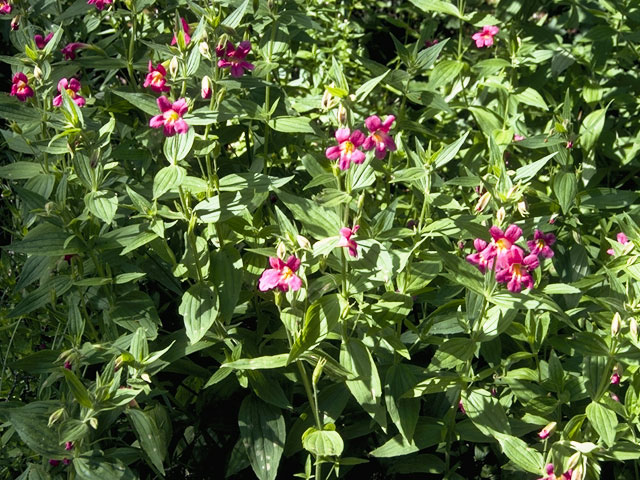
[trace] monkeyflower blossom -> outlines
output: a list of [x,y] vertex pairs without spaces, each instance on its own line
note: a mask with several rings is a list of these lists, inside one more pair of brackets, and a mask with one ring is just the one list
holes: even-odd
[[505,257],[506,261],[506,265],[496,272],[496,280],[500,283],[507,283],[507,287],[509,291],[516,293],[521,291],[522,287],[529,288],[533,288],[534,284],[533,279],[530,272],[539,266],[539,262],[536,255],[523,256],[523,251],[518,247],[514,247],[509,250]]
[[[630,242],[629,241],[626,235],[622,232],[621,232],[617,234],[617,240],[621,245],[625,245]],[[614,254],[615,256],[615,249],[611,248],[607,250],[608,254],[613,256]]]
[[[81,88],[81,84],[77,79],[73,78],[70,81],[66,78],[62,78],[58,84],[58,91],[61,92],[65,90],[70,97],[78,107],[83,107],[86,103],[84,98],[77,94]],[[53,106],[58,107],[62,106],[63,100],[61,93],[53,99]]]
[[368,151],[375,147],[375,154],[376,158],[380,159],[384,158],[386,154],[386,150],[395,151],[397,147],[395,143],[389,134],[391,126],[395,120],[395,116],[391,115],[387,116],[383,123],[378,116],[372,115],[365,120],[365,124],[370,133],[363,142],[363,150]]
[[347,227],[340,228],[340,233],[341,237],[338,244],[339,247],[347,247],[350,256],[357,257],[357,243],[351,237],[359,230],[359,225],[356,225],[351,229]]
[[243,41],[238,44],[237,49],[232,43],[228,41],[225,48],[219,47],[216,48],[216,54],[220,59],[218,62],[218,68],[229,68],[230,66],[231,75],[236,78],[243,76],[245,70],[252,70],[256,67],[245,60],[246,57],[251,49],[251,43],[248,41]]
[[302,281],[295,273],[299,268],[301,263],[299,259],[292,255],[285,262],[277,257],[269,257],[270,269],[266,269],[262,274],[259,280],[259,291],[267,291],[276,288],[284,292],[289,290],[296,291],[300,289],[302,285]]
[[557,422],[551,422],[541,430],[538,434],[539,438],[544,440],[544,439],[548,438],[555,429],[557,425]]
[[475,33],[472,37],[476,44],[477,48],[489,47],[493,45],[494,41],[493,37],[499,32],[499,28],[496,26],[484,26],[480,32]]
[[78,42],[74,42],[68,44],[60,50],[61,51],[65,60],[74,60],[76,57],[75,51],[82,48],[86,48],[88,45],[84,43]]
[[620,382],[620,376],[618,372],[614,372],[611,376],[610,383],[613,385],[618,385]]
[[38,34],[34,35],[34,41],[38,49],[44,49],[55,33],[51,32],[44,37],[42,35]]
[[545,258],[552,258],[554,255],[554,251],[549,247],[554,244],[556,240],[556,236],[552,233],[544,234],[541,230],[536,229],[534,235],[534,239],[527,241],[527,245],[533,255],[541,255]]
[[0,0],[0,14],[10,14],[12,10],[12,6],[11,3],[5,0]]
[[[191,39],[190,35],[190,29],[188,24],[185,19],[181,17],[180,21],[182,25],[182,29],[184,33],[185,44],[189,44]],[[172,46],[177,44],[177,36],[178,35],[174,34],[171,43]]]
[[325,154],[328,159],[333,160],[339,159],[339,169],[344,170],[348,169],[351,163],[362,164],[365,159],[365,154],[357,148],[365,142],[365,135],[359,130],[355,130],[352,134],[349,128],[340,128],[335,133],[335,137],[339,145],[327,148]]
[[571,469],[564,473],[558,476],[555,475],[554,470],[554,464],[547,464],[545,469],[547,476],[539,478],[538,480],[570,480],[573,472]]
[[153,67],[151,59],[148,64],[148,73],[145,80],[143,87],[149,87],[155,92],[160,93],[165,92],[169,92],[171,88],[166,85],[166,76],[167,72],[163,65],[160,62],[157,67]]
[[522,230],[517,225],[511,225],[503,232],[499,227],[493,226],[488,230],[493,238],[492,243],[496,249],[497,263],[496,265],[499,269],[504,267],[507,253],[512,249],[512,247],[522,234]]
[[65,443],[65,450],[67,450],[68,451],[73,449],[73,442],[68,441],[66,442]]
[[162,113],[151,118],[149,123],[150,127],[155,128],[164,127],[164,135],[167,137],[173,136],[177,133],[182,134],[188,132],[189,126],[182,117],[187,112],[188,108],[186,99],[182,98],[172,104],[165,96],[161,96],[157,100],[158,107]]
[[100,11],[104,9],[106,5],[112,4],[113,0],[88,0],[87,3],[89,5],[95,5],[96,9]]
[[474,240],[474,246],[477,252],[466,256],[467,261],[472,264],[477,266],[482,273],[484,273],[488,270],[492,269],[494,260],[496,253],[495,246],[479,238]]
[[12,85],[10,95],[12,96],[16,96],[19,101],[24,102],[26,101],[28,97],[32,97],[34,93],[33,89],[28,85],[28,78],[24,73],[20,72],[14,75],[12,81]]

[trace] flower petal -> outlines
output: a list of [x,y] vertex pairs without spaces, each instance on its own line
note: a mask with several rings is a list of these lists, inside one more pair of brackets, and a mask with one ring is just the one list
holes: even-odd
[[279,285],[281,275],[279,271],[274,269],[266,269],[262,274],[259,280],[259,285],[258,287],[260,291],[266,291],[270,290],[274,288]]
[[380,119],[377,115],[373,115],[369,117],[365,120],[365,124],[368,130],[373,133],[374,132],[381,128],[382,124],[381,120]]

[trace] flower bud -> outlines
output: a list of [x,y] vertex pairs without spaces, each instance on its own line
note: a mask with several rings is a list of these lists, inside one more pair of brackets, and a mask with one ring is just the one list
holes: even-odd
[[219,39],[215,49],[216,55],[216,56],[220,58],[225,56],[226,51],[226,47],[228,40],[227,34],[223,34]]
[[511,199],[511,197],[516,195],[519,187],[517,186],[519,185],[513,185],[509,190],[507,193],[506,197],[507,199]]
[[552,434],[555,429],[557,425],[557,422],[553,421],[555,422],[551,422],[541,430],[538,434],[539,438],[543,440],[547,438]]
[[528,207],[526,200],[521,200],[517,205],[518,212],[524,217],[528,215],[529,214]]
[[362,192],[359,197],[357,207],[358,211],[360,211],[363,209],[365,200],[365,196],[364,192]]
[[34,72],[33,72],[35,80],[41,81],[43,73],[41,69],[37,64],[34,68]]
[[579,464],[576,468],[572,470],[571,476],[571,480],[583,480],[584,478],[584,468],[583,464]]
[[211,55],[208,43],[205,41],[201,41],[198,46],[200,54],[204,57],[210,60],[211,60]]
[[613,317],[611,324],[611,333],[612,337],[613,337],[617,336],[620,330],[621,326],[621,318],[620,313],[616,312]]
[[216,100],[216,104],[219,105],[220,105],[223,100],[226,93],[226,89],[222,88],[218,93]]
[[638,323],[635,317],[631,317],[629,323],[630,334],[631,334],[633,339],[636,340],[638,336]]
[[286,247],[284,243],[280,242],[277,248],[277,255],[279,258],[284,259],[286,254]]
[[621,373],[621,368],[617,365],[613,367],[613,372],[611,376],[611,380],[610,380],[612,385],[617,385],[620,383]]
[[202,80],[201,85],[201,95],[203,99],[207,99],[211,98],[212,92],[212,84],[211,80],[209,76],[205,75]]
[[498,224],[502,224],[504,221],[506,216],[506,212],[504,208],[505,207],[500,207],[496,214],[496,219],[498,223]]
[[20,16],[18,15],[11,20],[10,27],[12,31],[15,31],[19,29],[20,23]]
[[309,241],[306,237],[299,235],[298,235],[296,239],[299,246],[303,249],[307,250],[311,249],[311,245]]
[[63,408],[59,408],[51,414],[48,420],[48,427],[50,427],[56,423],[63,415],[65,413],[65,409]]
[[479,213],[483,211],[486,207],[488,203],[491,198],[491,196],[490,192],[485,192],[480,198],[478,202],[475,207],[475,211]]
[[93,417],[89,419],[89,423],[91,427],[95,430],[97,430],[99,424],[98,421],[99,420],[95,417]]
[[315,367],[312,376],[312,384],[315,386],[318,382],[321,375],[324,367],[326,363],[326,358],[322,357],[321,357]]
[[338,115],[338,121],[340,125],[346,125],[348,118],[348,112],[347,110],[342,103],[341,103],[339,107],[337,117]]
[[330,107],[330,105],[332,97],[331,93],[327,90],[325,90],[322,97],[321,104],[321,105],[324,110],[328,110]]
[[176,56],[173,56],[169,64],[169,71],[172,78],[173,79],[177,76],[179,67],[178,60]]

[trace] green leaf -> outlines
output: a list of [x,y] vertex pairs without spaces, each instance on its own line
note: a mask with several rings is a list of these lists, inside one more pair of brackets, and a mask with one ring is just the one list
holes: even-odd
[[72,279],[67,275],[58,275],[42,283],[37,289],[30,292],[22,298],[14,308],[8,313],[7,318],[16,318],[30,313],[43,307],[56,298],[67,292],[73,285]]
[[80,253],[81,244],[75,236],[67,233],[58,227],[50,223],[41,223],[29,231],[22,240],[3,247],[4,249],[13,251],[18,253],[31,254],[39,256],[63,256],[69,254],[76,254]]
[[134,106],[146,113],[154,116],[161,113],[157,103],[156,98],[151,95],[144,93],[136,93],[114,90],[111,92],[123,98]]
[[440,0],[410,0],[414,5],[420,9],[425,12],[434,12],[441,13],[454,16],[464,20],[465,18],[461,13],[457,7],[450,3],[446,1]]
[[555,284],[550,284],[544,287],[543,293],[551,295],[556,294],[581,294],[581,290],[573,286],[562,283]]
[[85,203],[90,212],[108,225],[113,221],[118,207],[118,199],[116,193],[102,190],[100,191],[93,191],[86,194],[84,198]]
[[531,87],[527,87],[522,89],[515,94],[516,99],[521,103],[546,110],[548,110],[548,106],[538,91]]
[[202,201],[195,206],[194,210],[204,222],[209,223],[223,222],[241,214],[246,210],[252,207],[257,208],[264,200],[268,194],[267,193],[257,194],[255,190],[249,189],[242,189],[244,190],[228,192],[224,191],[218,195]]
[[242,442],[246,450],[252,468],[259,480],[276,480],[278,468],[283,451],[286,438],[285,422],[280,410],[252,396],[248,396],[242,402],[238,415],[238,423]]
[[163,149],[164,155],[171,164],[174,165],[179,161],[185,158],[190,152],[194,142],[195,136],[194,128],[189,128],[185,134],[177,134],[171,137],[165,138]]
[[52,413],[61,406],[58,402],[36,401],[19,408],[12,408],[5,411],[9,421],[18,434],[21,440],[31,449],[38,454],[48,458],[62,458],[65,452],[64,447],[60,445],[60,439],[56,429],[48,427],[49,418]]
[[[582,374],[584,378],[586,390],[591,398],[596,401],[599,400],[602,393],[602,389],[609,381],[611,368],[608,363],[607,357],[591,353],[584,356],[582,366]],[[576,344],[575,348],[579,350],[586,345],[580,345],[580,338],[571,344]],[[608,353],[606,350],[600,353]],[[583,339],[588,337],[582,336]]]
[[245,358],[226,363],[224,363],[220,368],[227,368],[243,370],[268,369],[271,369],[283,367],[287,365],[287,359],[290,354],[278,354],[278,355],[249,358]]
[[544,469],[544,458],[541,453],[531,448],[522,440],[510,435],[498,434],[496,437],[500,444],[506,456],[517,466],[524,471],[539,474]]
[[389,415],[407,442],[412,442],[419,415],[420,405],[420,398],[403,398],[404,394],[414,388],[417,382],[412,372],[408,366],[400,363],[391,366],[387,371],[385,381],[387,386],[386,391],[385,402]]
[[85,454],[74,458],[72,463],[78,480],[136,480],[138,477],[125,465],[119,459],[107,457],[100,451],[94,451],[92,456]]
[[150,463],[164,476],[163,460],[166,453],[166,447],[162,442],[162,438],[154,419],[144,412],[136,408],[130,408],[125,411],[133,426],[134,430],[142,448]]
[[455,60],[441,60],[430,73],[429,80],[429,88],[434,89],[454,83],[457,79],[465,64],[463,62]]
[[314,302],[306,311],[303,329],[292,345],[287,364],[291,363],[303,353],[316,347],[331,332],[338,322],[343,305],[343,301],[341,296],[337,294],[327,295]]
[[258,192],[265,192],[280,188],[290,182],[295,176],[291,176],[282,178],[270,176],[253,172],[232,174],[222,177],[219,182],[219,187],[221,191],[230,192],[235,192],[242,191],[246,189],[252,189]]
[[447,145],[437,156],[435,160],[435,168],[441,168],[452,160],[453,160],[464,143],[469,133],[470,132],[466,132],[457,140],[451,144]]
[[340,456],[344,448],[344,443],[339,433],[334,430],[326,430],[318,431],[315,427],[311,427],[303,434],[302,443],[304,448],[311,453],[317,456]]
[[423,50],[419,52],[416,58],[416,68],[419,72],[424,71],[431,67],[435,62],[444,47],[447,43],[449,39],[444,39],[436,44]]
[[559,152],[554,152],[530,164],[525,165],[517,169],[513,181],[514,183],[520,181],[525,182],[525,183],[532,179],[548,162],[549,160],[555,156]]
[[154,178],[153,187],[153,198],[156,199],[163,195],[166,192],[181,185],[182,182],[187,173],[184,168],[176,165],[169,165],[171,166],[164,167],[159,171]]
[[571,208],[577,192],[577,180],[574,173],[566,172],[561,172],[556,175],[553,184],[553,189],[558,200],[563,213],[566,214]]
[[239,253],[232,245],[226,245],[212,257],[212,265],[211,269],[213,282],[216,287],[220,301],[220,314],[225,322],[230,322],[242,289],[243,273],[243,263]]
[[269,121],[269,126],[276,131],[286,133],[314,133],[314,130],[311,125],[311,119],[304,117],[281,116],[274,118]]
[[42,168],[39,163],[22,161],[20,161],[5,165],[0,167],[0,178],[11,180],[18,180],[29,179],[38,175],[42,172]]
[[93,408],[93,403],[88,391],[84,385],[76,375],[69,369],[64,368],[62,369],[67,383],[74,397],[79,404],[87,408]]
[[609,447],[613,447],[615,443],[616,429],[618,425],[618,420],[615,412],[599,403],[594,401],[586,407],[586,414],[589,421],[594,429],[605,443]]
[[311,200],[295,196],[278,190],[277,195],[294,215],[295,219],[300,221],[311,235],[315,238],[321,239],[327,237],[338,235],[343,225],[340,219],[333,209],[321,207]]
[[608,104],[607,107],[593,111],[586,116],[580,127],[580,147],[586,152],[590,152],[595,145],[604,127],[607,109],[608,109]]
[[369,80],[359,87],[355,93],[357,101],[360,102],[364,100],[371,92],[390,72],[389,69],[382,74]]
[[187,335],[192,345],[200,340],[214,323],[218,314],[218,297],[212,284],[205,282],[199,282],[188,289],[184,294],[179,308],[179,312],[184,318]]
[[225,26],[229,28],[234,29],[239,25],[244,15],[249,4],[249,0],[246,0],[239,6],[229,15],[222,21],[221,25]]
[[485,435],[490,436],[501,434],[510,434],[511,430],[505,411],[498,401],[487,390],[475,389],[470,391],[463,391],[462,396],[462,404],[469,417],[477,428]]

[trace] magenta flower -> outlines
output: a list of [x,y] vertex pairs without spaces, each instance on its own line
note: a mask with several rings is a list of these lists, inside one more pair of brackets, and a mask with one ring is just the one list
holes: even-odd
[[496,26],[484,26],[481,31],[474,34],[472,38],[475,42],[477,47],[479,48],[492,46],[494,42],[493,37],[499,32],[499,28]]
[[68,441],[66,442],[65,443],[65,450],[69,451],[69,450],[73,449],[73,442]]
[[557,477],[554,472],[554,464],[547,464],[545,469],[547,476],[539,478],[538,480],[570,480],[573,472],[571,469]]
[[26,101],[28,97],[32,97],[34,93],[33,89],[28,85],[28,78],[24,73],[20,72],[14,75],[12,81],[12,85],[10,95],[12,96],[16,96],[19,101],[24,102]]
[[98,9],[96,10],[102,11],[105,7],[106,5],[111,4],[112,4],[113,0],[88,0],[87,3],[89,5],[94,5]]
[[425,47],[429,48],[439,43],[438,39],[433,39],[431,40],[426,40],[425,43]]
[[10,14],[12,10],[12,4],[5,0],[0,0],[0,14]]
[[166,85],[166,70],[160,62],[157,67],[153,67],[151,59],[148,64],[148,73],[145,80],[143,87],[149,87],[155,92],[160,93],[165,92],[169,92],[171,88]]
[[189,126],[182,117],[187,112],[188,108],[186,99],[182,98],[172,104],[164,95],[157,99],[157,103],[162,113],[151,118],[149,123],[150,127],[155,128],[164,127],[164,135],[169,138],[177,133],[182,134],[188,132]]
[[339,163],[339,169],[344,170],[349,168],[351,162],[358,164],[362,164],[365,159],[365,154],[357,148],[365,142],[365,135],[359,130],[355,130],[352,134],[349,128],[340,128],[335,133],[335,137],[339,145],[327,148],[325,154],[328,159],[333,160],[340,158]]
[[82,48],[86,48],[88,45],[84,43],[77,42],[73,42],[68,44],[64,47],[61,50],[65,60],[74,60],[76,57],[75,51]]
[[205,75],[202,80],[201,83],[201,96],[203,99],[207,99],[211,98],[212,92],[212,84],[211,80],[209,76]]
[[20,25],[20,15],[17,15],[12,19],[10,23],[10,27],[12,31],[16,31],[19,29]]
[[499,270],[505,266],[506,254],[510,251],[512,247],[522,234],[522,230],[516,225],[510,225],[504,232],[499,228],[493,225],[489,230],[489,231],[493,239],[492,244],[495,245],[497,258],[496,262],[496,266]]
[[479,238],[474,240],[474,246],[477,252],[466,256],[466,260],[470,263],[477,266],[482,274],[493,268],[493,262],[496,255],[496,247],[492,244],[487,244],[487,242]]
[[38,49],[44,49],[48,42],[50,41],[54,34],[52,32],[43,37],[42,35],[38,34],[34,35],[34,41]]
[[259,291],[267,291],[276,288],[284,292],[289,290],[296,291],[300,289],[302,285],[302,281],[295,273],[298,269],[301,263],[299,259],[292,255],[285,262],[278,257],[269,257],[269,262],[272,268],[264,271],[259,280]]
[[531,250],[531,254],[536,255],[541,255],[545,258],[552,258],[554,255],[554,251],[549,247],[554,244],[556,240],[556,236],[552,233],[544,234],[541,230],[536,229],[534,235],[534,239],[527,241],[528,248]]
[[523,250],[515,246],[508,251],[505,257],[505,267],[496,272],[496,280],[500,283],[507,283],[508,290],[515,293],[520,292],[523,286],[526,288],[533,288],[534,284],[530,272],[539,266],[537,255],[529,255],[523,258]]
[[395,116],[391,115],[387,116],[383,123],[378,116],[374,115],[369,117],[365,120],[365,124],[370,133],[368,137],[364,140],[363,147],[364,151],[369,151],[375,147],[375,154],[376,158],[380,159],[384,158],[386,154],[386,150],[395,151],[397,147],[394,141],[388,133],[392,124],[395,120]]
[[252,70],[256,67],[245,60],[246,57],[251,49],[251,43],[248,41],[243,41],[239,43],[237,49],[232,43],[228,41],[225,48],[216,47],[216,55],[221,58],[218,61],[218,68],[231,68],[231,75],[236,78],[240,77],[244,74],[244,70]]
[[340,228],[340,233],[341,237],[338,244],[339,247],[347,247],[349,252],[350,256],[357,257],[357,243],[351,237],[359,230],[359,225],[355,225],[352,229],[346,227]]
[[72,369],[72,364],[68,359],[66,362],[65,360],[64,367],[65,369],[70,370]]
[[610,383],[613,385],[618,385],[620,382],[620,375],[616,370],[611,376]]
[[[184,33],[185,44],[189,44],[191,39],[190,35],[190,29],[188,24],[185,19],[181,17],[180,21],[182,25],[182,29]],[[171,43],[172,46],[177,44],[177,34],[174,34]]]
[[522,135],[515,133],[513,139],[514,142],[518,142],[524,140],[525,138],[526,137]]
[[[626,235],[622,232],[621,232],[617,234],[617,242],[623,245],[625,245],[630,242],[629,241]],[[613,256],[614,254],[615,256],[615,249],[611,248],[607,250],[608,254]]]
[[[58,84],[58,91],[61,92],[65,90],[70,97],[79,107],[83,107],[86,103],[84,98],[77,94],[81,88],[81,84],[77,79],[73,78],[70,81],[66,78],[62,78]],[[53,99],[53,106],[58,107],[62,106],[63,100],[61,93]]]
[[60,460],[54,459],[49,459],[48,463],[52,466],[55,467],[59,465],[60,464]]
[[547,438],[551,435],[555,429],[557,425],[557,422],[551,422],[542,429],[538,434],[539,438],[543,440]]

